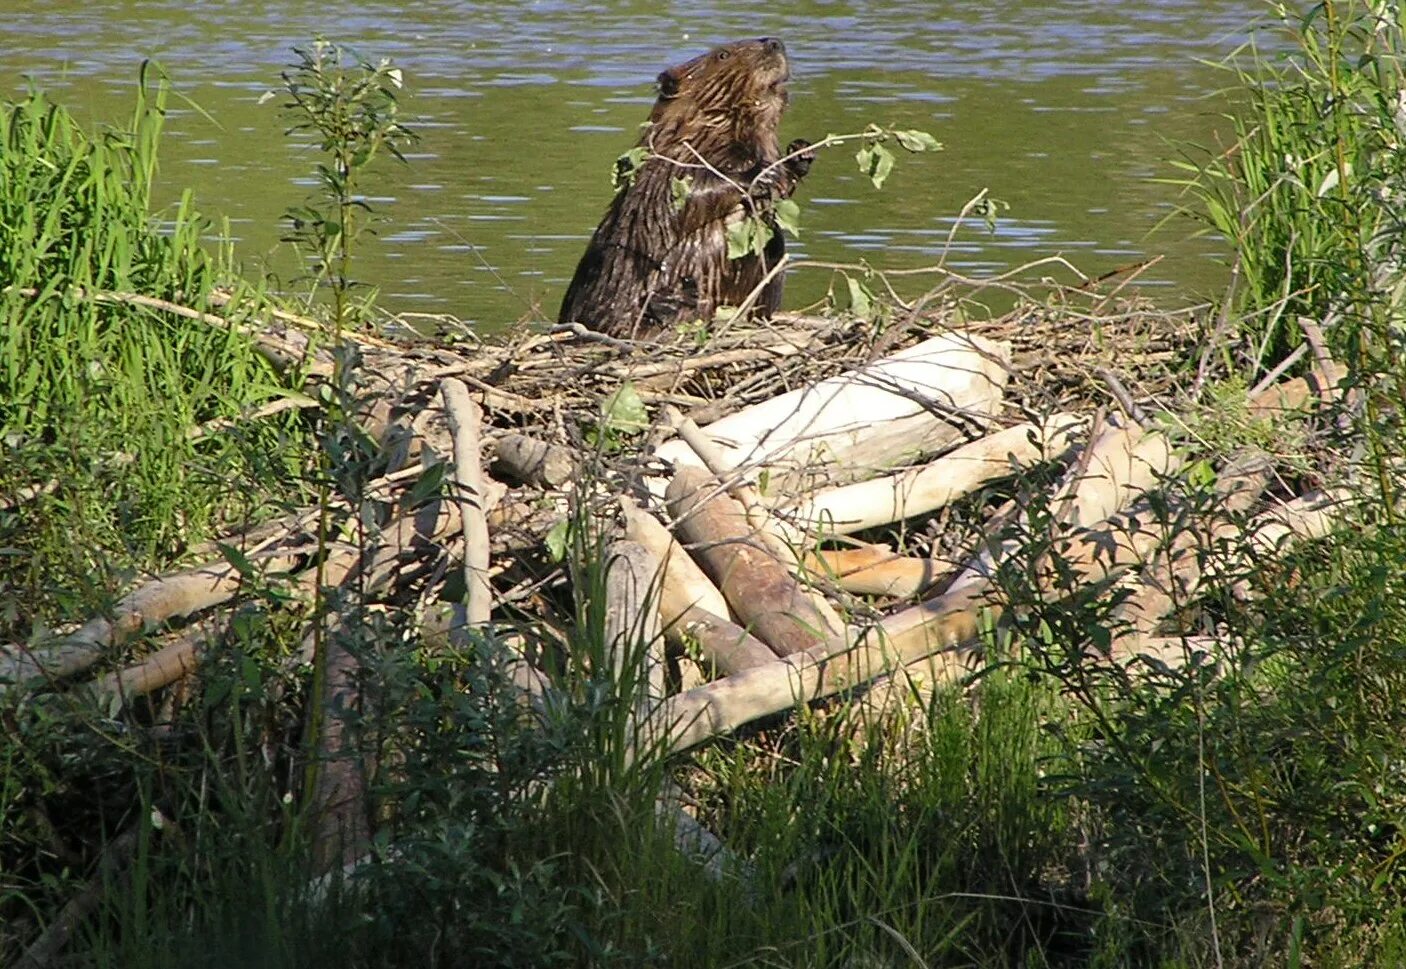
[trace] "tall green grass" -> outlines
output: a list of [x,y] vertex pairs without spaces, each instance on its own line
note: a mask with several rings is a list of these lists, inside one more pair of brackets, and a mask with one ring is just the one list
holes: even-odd
[[1402,13],[1396,5],[1349,0],[1314,4],[1305,11],[1278,7],[1280,22],[1266,54],[1252,44],[1229,61],[1232,139],[1230,145],[1190,149],[1184,182],[1197,201],[1190,210],[1230,243],[1238,278],[1234,307],[1245,317],[1239,331],[1257,362],[1274,361],[1303,339],[1297,319],[1304,315],[1328,328],[1336,345],[1360,353],[1385,353],[1386,347],[1358,337],[1365,326],[1380,338],[1383,314],[1399,314],[1406,292],[1401,286],[1402,201],[1406,198],[1402,145],[1406,138],[1406,68]]
[[223,249],[212,254],[201,244],[211,225],[197,212],[187,191],[170,210],[155,209],[158,147],[170,91],[169,84],[146,65],[134,89],[134,111],[127,126],[92,133],[39,92],[0,108],[0,496],[14,497],[31,488],[41,494],[0,512],[0,530],[8,551],[0,561],[0,599],[10,602],[0,635],[26,635],[32,622],[49,622],[90,605],[126,569],[155,567],[222,518],[249,514],[226,484],[238,468],[284,478],[299,450],[281,437],[289,422],[191,442],[188,430],[279,393],[284,382],[239,334],[157,310],[102,301],[102,293],[140,294],[206,311],[212,286],[235,281]]

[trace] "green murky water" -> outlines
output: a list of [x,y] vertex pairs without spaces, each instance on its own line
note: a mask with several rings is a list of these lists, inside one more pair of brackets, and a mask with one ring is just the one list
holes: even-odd
[[[18,96],[27,75],[90,118],[113,119],[124,114],[142,57],[154,57],[209,117],[182,107],[171,118],[162,177],[172,196],[189,185],[205,211],[229,217],[243,260],[291,278],[296,264],[279,241],[281,212],[311,193],[311,158],[286,139],[275,103],[259,104],[298,45],[318,34],[353,46],[368,58],[392,57],[407,73],[406,106],[422,139],[405,167],[386,166],[374,201],[388,221],[368,247],[357,274],[381,287],[386,309],[452,313],[489,328],[532,314],[554,317],[564,286],[610,195],[608,170],[648,112],[655,73],[722,40],[771,34],[785,39],[793,61],[792,104],[782,140],[861,130],[869,122],[930,129],[947,147],[940,155],[904,157],[882,192],[873,191],[843,147],[823,153],[801,191],[804,236],[792,251],[815,262],[866,263],[884,269],[944,264],[960,274],[983,275],[1060,254],[1091,276],[1162,254],[1138,282],[1173,303],[1218,290],[1225,273],[1210,243],[1186,238],[1193,226],[1182,220],[1147,236],[1176,202],[1176,190],[1153,179],[1172,175],[1173,142],[1211,139],[1219,105],[1210,95],[1227,78],[1201,61],[1218,59],[1242,42],[1259,7],[1250,0],[1056,0],[1050,3],[780,2],[758,5],[608,3],[590,9],[564,3],[385,2],[38,0],[7,11],[0,89]],[[1010,205],[992,232],[979,223],[952,229],[962,203],[984,188]],[[789,276],[786,305],[795,308],[825,295],[831,273],[801,268]],[[934,280],[904,276],[899,289],[917,294]],[[1074,276],[1048,266],[1040,272],[1073,281]]]

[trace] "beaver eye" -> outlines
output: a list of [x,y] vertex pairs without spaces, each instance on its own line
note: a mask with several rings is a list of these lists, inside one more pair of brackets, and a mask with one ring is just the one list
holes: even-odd
[[719,61],[724,61],[728,59],[730,55],[730,51],[722,50],[717,52],[716,56]]

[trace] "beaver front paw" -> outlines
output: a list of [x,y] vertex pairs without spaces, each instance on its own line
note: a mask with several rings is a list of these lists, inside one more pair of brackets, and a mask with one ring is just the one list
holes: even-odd
[[807,174],[816,157],[816,153],[811,147],[811,143],[804,139],[794,139],[787,147],[786,152],[787,160],[785,164],[788,171],[794,179],[800,179]]

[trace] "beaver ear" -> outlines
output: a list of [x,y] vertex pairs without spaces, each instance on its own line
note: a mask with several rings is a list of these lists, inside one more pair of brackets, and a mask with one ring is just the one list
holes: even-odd
[[681,79],[674,69],[670,69],[658,74],[657,81],[660,96],[666,98],[674,97],[678,91]]

